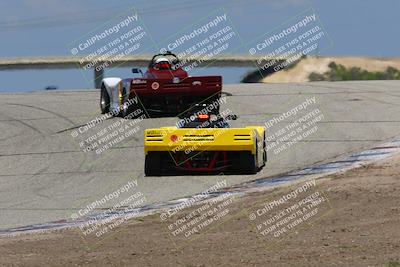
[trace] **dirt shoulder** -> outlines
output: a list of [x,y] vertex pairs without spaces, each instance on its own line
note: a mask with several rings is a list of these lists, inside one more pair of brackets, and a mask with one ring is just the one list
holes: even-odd
[[[131,218],[101,238],[84,236],[79,229],[3,238],[0,239],[0,264],[14,266],[58,266],[73,265],[108,266],[350,266],[400,266],[400,156],[371,165],[342,174],[330,176],[316,181],[314,188],[309,180],[307,191],[304,183],[267,192],[258,192],[242,198],[224,198],[213,206],[214,212],[217,206],[220,213],[215,213],[206,218],[202,216],[198,206],[186,209],[163,222],[158,214],[138,220]],[[294,219],[285,226],[270,231],[261,227],[274,225],[271,216],[280,212],[288,211],[287,206],[272,206],[265,204],[287,197],[293,192],[299,192],[300,186],[304,190],[301,194],[321,196],[323,200],[318,206],[315,198],[310,206],[303,205],[300,211],[290,210],[297,213],[297,225]],[[196,217],[201,224],[196,232],[176,231],[185,219],[194,220]],[[298,194],[291,204],[300,202],[301,198]],[[208,225],[203,219],[215,218]],[[251,214],[257,214],[257,219],[251,221]],[[275,223],[285,217],[275,217]],[[314,212],[313,216],[307,214],[307,206],[310,214]]]

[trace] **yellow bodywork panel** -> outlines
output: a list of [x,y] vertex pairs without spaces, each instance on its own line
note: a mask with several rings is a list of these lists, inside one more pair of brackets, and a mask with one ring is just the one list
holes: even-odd
[[252,155],[256,153],[256,140],[263,140],[264,132],[264,128],[257,126],[250,126],[243,128],[203,128],[199,129],[193,128],[185,128],[167,127],[145,130],[144,135],[144,148],[146,156],[149,151],[151,151],[185,152],[186,153],[194,151],[251,151]]

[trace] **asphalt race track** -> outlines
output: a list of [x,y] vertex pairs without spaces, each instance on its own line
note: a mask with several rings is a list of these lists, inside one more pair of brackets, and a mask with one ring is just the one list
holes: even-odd
[[[292,84],[249,84],[227,85],[223,88],[227,98],[221,110],[228,109],[239,116],[239,120],[232,122],[232,126],[262,125],[271,119],[291,110],[305,101],[314,97],[315,103],[267,129],[267,136],[277,133],[309,112],[318,109],[323,116],[321,121],[314,122],[317,130],[309,134],[303,139],[280,151],[272,149],[268,151],[268,162],[266,167],[256,175],[144,177],[143,130],[149,128],[172,125],[176,122],[177,118],[146,119],[138,124],[140,130],[99,155],[91,151],[84,153],[80,147],[81,136],[73,138],[71,134],[81,126],[100,116],[99,107],[99,91],[64,91],[0,94],[0,229],[69,218],[73,213],[92,202],[116,190],[130,181],[137,180],[139,190],[146,197],[147,203],[160,202],[197,193],[224,179],[230,185],[278,174],[354,152],[391,138],[400,134],[400,81],[372,81],[370,82],[351,82]],[[96,131],[114,124],[118,121],[122,124],[130,123],[117,117],[100,122]],[[103,208],[113,205],[112,201],[106,204]],[[276,138],[271,138],[270,145]]]

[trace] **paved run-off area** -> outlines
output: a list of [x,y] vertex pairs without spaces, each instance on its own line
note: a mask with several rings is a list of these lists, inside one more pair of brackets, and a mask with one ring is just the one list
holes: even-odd
[[[349,82],[294,84],[245,84],[224,86],[226,101],[221,110],[229,109],[240,117],[232,126],[261,125],[292,110],[306,101],[308,106],[266,129],[269,141],[268,162],[265,168],[256,175],[202,176],[144,177],[143,129],[172,125],[178,120],[174,118],[147,119],[137,124],[139,130],[99,155],[93,152],[83,152],[80,147],[80,136],[74,138],[71,134],[82,126],[99,116],[99,91],[70,91],[0,94],[0,229],[57,220],[67,218],[89,204],[117,190],[130,181],[137,180],[137,188],[145,197],[147,203],[159,202],[198,193],[224,179],[229,185],[274,175],[310,165],[365,148],[400,134],[400,81],[373,81],[369,82]],[[304,136],[290,145],[281,145],[300,135],[287,136],[299,119],[304,128],[300,134]],[[100,122],[93,134],[114,124],[120,120],[123,125],[131,123],[118,118],[113,118]],[[109,200],[102,208],[112,206],[114,202]],[[278,144],[276,140],[285,136],[289,137]]]

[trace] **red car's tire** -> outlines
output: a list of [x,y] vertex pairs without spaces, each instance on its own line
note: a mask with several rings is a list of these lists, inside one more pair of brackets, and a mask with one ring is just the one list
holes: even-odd
[[100,103],[101,114],[105,114],[109,112],[110,108],[110,98],[108,94],[104,84],[101,85]]

